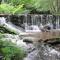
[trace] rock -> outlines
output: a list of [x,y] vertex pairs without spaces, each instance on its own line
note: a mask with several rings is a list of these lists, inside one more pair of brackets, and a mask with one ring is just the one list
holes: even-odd
[[57,50],[51,47],[49,47],[49,45],[39,42],[40,43],[36,43],[35,47],[35,51],[34,49],[31,53],[28,54],[26,58],[23,59],[26,60],[60,60],[60,51]]
[[29,43],[33,43],[34,42],[36,38],[32,36],[27,36],[22,38],[24,42]]
[[25,48],[26,53],[27,51],[27,44],[21,40],[20,40],[16,42],[17,46],[22,47],[24,50]]
[[34,42],[29,39],[24,39],[23,42],[29,43],[33,43]]
[[22,47],[26,52],[27,50],[27,45],[24,41],[23,43],[23,40],[20,39],[19,35],[6,34],[3,34],[3,38],[1,39],[5,40],[10,41],[15,44],[19,47]]
[[27,43],[23,41],[19,35],[6,34],[2,34],[3,36],[3,38],[1,39],[5,40],[10,41],[15,44],[19,47],[21,47],[28,53],[32,52],[35,48],[33,44],[31,43]]
[[35,51],[34,51],[29,54],[28,55],[25,59],[24,57],[24,60],[38,60],[39,59],[37,55],[38,55],[38,53],[36,49]]
[[33,44],[29,43],[28,42],[27,47],[28,53],[30,53],[34,51],[35,50],[35,46]]
[[37,53],[38,51],[38,55],[36,55],[40,58],[37,60],[41,59],[42,60],[60,60],[60,51],[59,51],[55,49],[51,46],[50,48],[49,45],[43,43],[39,43],[35,45],[37,45],[36,49],[37,48],[38,49]]

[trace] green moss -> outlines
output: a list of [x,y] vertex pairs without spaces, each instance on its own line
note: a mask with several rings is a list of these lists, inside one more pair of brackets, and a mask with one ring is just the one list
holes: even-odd
[[14,31],[9,31],[11,30],[4,28],[6,27],[0,26],[0,33],[3,33],[1,34],[5,33],[14,34],[18,34]]
[[[4,60],[12,60],[10,59],[15,60],[23,60],[23,59],[26,55],[24,51],[21,47],[16,46],[16,44],[14,44],[10,41],[8,41],[0,39],[0,54],[3,56]],[[1,37],[1,33],[0,35]]]
[[[23,59],[26,55],[26,54],[22,48],[17,46],[17,45],[11,42],[12,41],[4,40],[4,33],[13,33],[7,30],[6,32],[6,29],[2,27],[0,27],[0,31],[4,31],[0,33],[0,55],[4,56],[3,57],[3,60],[23,60]],[[2,29],[1,30],[1,28],[2,28]]]

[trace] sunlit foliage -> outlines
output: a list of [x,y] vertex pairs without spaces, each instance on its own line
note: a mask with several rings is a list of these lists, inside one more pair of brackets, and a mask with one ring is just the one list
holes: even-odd
[[[0,13],[4,13],[3,10],[7,11],[9,14],[21,14],[21,13],[27,13],[28,12],[29,13],[31,10],[36,9],[37,11],[47,11],[50,10],[50,11],[52,14],[60,14],[60,0],[3,0],[1,1],[1,5],[2,5],[3,9],[2,8],[0,8],[1,10]],[[8,7],[5,7],[3,4],[9,4]],[[2,1],[4,1],[4,3],[2,4]],[[10,9],[7,8],[10,7]],[[10,6],[11,6],[11,7]],[[8,10],[7,9],[8,9]],[[12,10],[13,10],[13,11]]]
[[26,55],[24,51],[21,47],[16,46],[16,44],[15,44],[10,41],[4,40],[4,35],[0,33],[0,58],[2,55],[2,59],[5,60],[23,60],[23,59]]

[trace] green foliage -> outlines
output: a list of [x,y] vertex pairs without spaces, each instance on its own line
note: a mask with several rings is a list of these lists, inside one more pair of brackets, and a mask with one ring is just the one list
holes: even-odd
[[23,12],[24,11],[23,4],[21,5],[16,6],[16,7],[13,12],[13,14],[19,14]]
[[49,0],[32,0],[33,7],[34,7],[39,11],[48,11],[49,9]]
[[5,3],[9,4],[14,5],[14,6],[19,5],[21,0],[5,0]]
[[[9,4],[1,4],[3,8],[1,8],[3,10],[3,13],[5,11],[6,13],[9,13],[9,14],[21,14],[21,13],[27,13],[28,12],[29,13],[31,10],[36,9],[37,11],[48,11],[49,10],[49,5],[50,5],[50,3],[49,0],[44,0],[44,1],[43,0],[9,0],[9,1],[7,0],[6,2],[9,3]],[[10,6],[9,4],[11,4]],[[13,5],[11,6],[11,5]],[[44,4],[44,5],[43,4]],[[8,7],[7,7],[8,6]],[[31,9],[32,8],[32,9]]]
[[31,10],[36,9],[36,11],[46,11],[50,10],[51,13],[56,14],[60,14],[60,0],[4,0],[4,4],[1,4],[0,7],[0,13],[9,14],[16,14],[29,13]]
[[19,14],[24,12],[25,11],[25,7],[24,9],[23,6],[24,4],[16,6],[13,6],[9,4],[1,4],[0,7],[0,14]]
[[8,4],[1,4],[0,7],[0,13],[9,14],[13,12],[13,9],[15,9],[14,6],[12,6]]
[[4,2],[12,5],[15,6],[23,4],[28,4],[32,2],[32,0],[7,0]]
[[[34,7],[36,8],[37,11],[47,11],[50,10],[50,11],[52,14],[60,14],[60,0],[31,0],[34,1],[32,3]],[[34,2],[34,3],[33,3]]]
[[60,15],[60,0],[51,0],[49,1],[50,3],[50,10],[53,14],[58,15]]
[[[17,47],[17,46],[10,41],[3,40],[1,37],[0,42],[0,55],[4,56],[3,57],[3,60],[12,60],[10,59],[15,60],[24,60],[22,59],[26,56],[25,53],[22,48]],[[2,36],[1,33],[0,36]]]

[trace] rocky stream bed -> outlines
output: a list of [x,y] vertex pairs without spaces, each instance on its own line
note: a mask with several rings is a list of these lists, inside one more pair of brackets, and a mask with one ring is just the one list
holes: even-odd
[[[3,17],[3,22],[0,18],[0,24],[1,22],[0,26],[2,26],[0,28],[4,27],[2,28],[4,29],[0,29],[0,31],[2,34],[3,38],[1,39],[5,40],[10,41],[14,43],[18,46],[21,47],[25,50],[27,55],[24,59],[25,60],[60,60],[60,39],[54,39],[53,41],[53,39],[50,41],[45,41],[47,42],[40,41],[34,42],[29,38],[28,40],[26,37],[26,40],[23,36],[22,37],[20,33],[22,32],[24,32],[20,30],[15,27],[14,27],[11,25],[6,23],[6,22]],[[7,34],[6,32],[7,30]],[[13,34],[11,34],[12,32]],[[4,33],[4,31],[5,31],[5,32]],[[14,33],[15,33],[16,34],[14,34]]]

